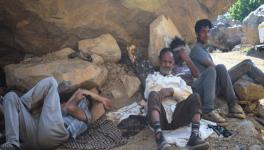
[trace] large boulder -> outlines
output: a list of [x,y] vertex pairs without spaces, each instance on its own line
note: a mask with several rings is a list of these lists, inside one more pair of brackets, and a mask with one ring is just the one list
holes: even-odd
[[20,89],[29,89],[35,85],[38,81],[46,77],[50,76],[54,76],[58,82],[61,90],[74,89],[81,87],[101,86],[105,81],[107,77],[108,71],[105,66],[98,66],[92,63],[78,59],[66,59],[67,54],[71,54],[71,49],[64,49],[55,53],[49,54],[37,59],[33,58],[29,61],[26,61],[19,64],[12,64],[5,67],[6,78],[6,82],[8,87],[16,87]]
[[110,97],[109,98],[113,99],[113,107],[116,108],[124,107],[125,106],[132,102],[137,101],[138,99],[133,97],[137,97],[137,92],[140,88],[140,80],[131,72],[127,72],[127,69],[123,66],[119,64],[106,64],[106,66],[109,71],[107,80],[110,81],[105,83],[101,90],[102,90],[103,95],[107,95]]
[[243,79],[240,79],[234,84],[234,88],[236,93],[241,100],[246,101],[255,101],[264,98],[264,87],[262,85],[256,84],[247,80]]
[[262,5],[254,11],[249,14],[243,21],[243,31],[245,34],[242,43],[247,44],[253,44],[251,45],[258,44],[260,42],[259,37],[258,29],[258,25],[264,21],[264,4]]
[[76,0],[72,1],[66,0],[39,0],[35,1],[29,0],[2,0],[0,7],[0,34],[0,42],[17,50],[29,53],[40,55],[48,52],[57,50],[63,47],[75,47],[77,42],[83,39],[92,38],[96,37],[102,34],[108,33],[112,34],[121,46],[125,47],[127,43],[134,43],[137,47],[146,49],[148,45],[148,26],[155,18],[162,14],[169,16],[177,27],[183,37],[189,42],[194,42],[195,38],[194,25],[197,19],[204,18],[214,19],[218,15],[226,11],[236,0],[221,1],[219,0],[142,0],[101,0],[97,1],[93,0]]
[[96,54],[100,56],[107,62],[118,62],[121,58],[121,51],[116,41],[111,34],[105,34],[93,39],[87,39],[79,41],[79,43],[78,45],[80,50],[84,52],[89,53]]
[[236,45],[240,44],[242,39],[243,33],[242,28],[239,24],[239,26],[226,26],[223,24],[219,24],[212,28],[211,32],[210,41],[209,39],[209,44],[218,48],[224,51],[231,51]]
[[158,65],[158,60],[159,52],[160,52],[162,48],[169,47],[169,45],[173,38],[177,36],[180,37],[181,37],[180,33],[179,32],[174,24],[171,19],[167,16],[162,15],[160,16],[150,24],[149,44],[148,51],[148,57],[150,60],[154,65]]

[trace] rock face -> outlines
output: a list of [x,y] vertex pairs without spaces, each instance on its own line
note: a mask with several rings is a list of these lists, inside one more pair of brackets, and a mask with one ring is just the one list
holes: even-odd
[[137,47],[146,49],[148,45],[149,24],[157,17],[162,14],[166,15],[170,17],[182,36],[189,42],[194,42],[195,38],[195,34],[193,28],[196,20],[202,18],[208,18],[213,19],[218,15],[226,11],[235,0],[224,1],[214,0],[138,0],[102,0],[98,1],[90,0],[77,0],[73,1],[65,0],[40,0],[36,1],[28,0],[1,0],[0,7],[0,34],[0,42],[17,50],[38,55],[60,49],[64,47],[74,47],[79,40],[94,38],[102,34],[109,33],[113,35],[121,47],[125,47],[129,43],[134,43]]
[[247,44],[253,44],[251,45],[258,44],[260,42],[259,39],[258,29],[258,25],[264,21],[264,4],[262,5],[254,11],[249,14],[243,21],[243,31],[245,34],[244,38],[242,43]]
[[149,42],[148,53],[148,57],[150,60],[154,65],[158,65],[158,59],[159,53],[162,48],[169,47],[169,45],[172,40],[175,36],[181,37],[180,33],[179,32],[173,23],[171,19],[167,16],[162,15],[160,16],[150,24],[150,33],[149,38],[150,38]]
[[[106,80],[108,71],[104,66],[98,66],[89,62],[78,59],[71,59],[63,58],[62,54],[64,55],[68,50],[68,53],[70,49],[64,49],[55,53],[44,56],[39,60],[33,61],[17,64],[12,64],[5,67],[6,77],[7,86],[12,87],[16,87],[22,89],[29,89],[35,85],[38,81],[46,77],[50,76],[54,76],[55,78],[61,86],[61,89],[66,89],[64,90],[76,88],[81,86],[84,87],[88,87],[93,85],[97,85],[99,86],[103,84]],[[61,59],[55,58],[56,55],[61,57]],[[51,60],[51,56],[53,57]]]
[[234,88],[236,93],[241,100],[250,101],[255,101],[264,98],[264,87],[261,85],[256,84],[252,82],[248,81],[244,79],[240,79],[234,84]]
[[240,26],[229,27],[222,24],[215,26],[211,31],[211,35],[210,37],[209,44],[214,46],[224,51],[230,51],[237,45],[241,43],[242,37],[243,36],[242,27]]
[[111,34],[105,34],[93,39],[87,39],[79,41],[79,50],[83,51],[83,52],[96,54],[100,56],[107,62],[118,62],[121,58],[121,51],[116,41]]

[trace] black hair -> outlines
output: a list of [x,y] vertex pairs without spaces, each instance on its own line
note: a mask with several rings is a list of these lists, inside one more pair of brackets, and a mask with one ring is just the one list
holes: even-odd
[[168,52],[172,53],[172,52],[171,48],[164,48],[160,51],[159,58],[161,60],[163,56],[164,55]]
[[0,68],[0,87],[6,87],[6,79],[4,70],[1,66]]
[[172,49],[176,48],[180,46],[185,46],[186,45],[185,41],[180,38],[177,36],[176,36],[170,44],[170,48]]
[[213,25],[212,24],[210,20],[206,19],[200,19],[202,20],[198,20],[195,25],[195,32],[198,33],[199,33],[202,28],[205,27],[209,27],[209,29],[211,29]]

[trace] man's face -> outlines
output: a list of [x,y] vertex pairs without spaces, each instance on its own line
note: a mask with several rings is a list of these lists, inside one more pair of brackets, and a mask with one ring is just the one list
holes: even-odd
[[172,69],[174,65],[174,60],[172,52],[166,52],[162,57],[160,61],[160,73],[164,75],[167,75],[171,74]]
[[202,27],[199,32],[198,35],[198,39],[203,43],[207,43],[208,41],[209,35],[209,31],[210,31],[209,27]]

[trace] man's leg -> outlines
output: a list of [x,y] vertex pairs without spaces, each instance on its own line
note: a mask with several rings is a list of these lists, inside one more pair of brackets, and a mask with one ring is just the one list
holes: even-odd
[[225,125],[223,124],[227,122],[226,121],[218,112],[214,111],[214,103],[216,94],[216,72],[214,67],[210,67],[203,72],[202,73],[199,79],[194,82],[192,86],[194,92],[198,93],[200,95],[202,103],[202,106],[203,118],[217,123],[220,125]]
[[245,115],[243,111],[243,110],[240,105],[237,104],[237,100],[238,100],[237,96],[235,94],[233,87],[232,82],[228,73],[224,65],[218,65],[214,68],[216,69],[217,77],[217,84],[216,88],[217,94],[219,94],[223,95],[225,100],[226,100],[229,107],[229,111],[230,115],[231,116],[243,119],[244,117],[245,119]]
[[201,149],[207,149],[209,148],[209,144],[201,139],[199,135],[199,131],[201,115],[201,105],[200,97],[197,93],[190,95],[186,100],[182,101],[179,103],[177,105],[173,115],[173,120],[171,124],[172,129],[175,129],[179,127],[187,125],[191,123],[192,123],[192,129],[190,138],[187,144],[189,146],[190,146]]
[[[28,111],[24,106],[24,105],[16,93],[12,92],[10,92],[5,95],[4,100],[4,111],[5,121],[6,139],[7,143],[10,143],[20,148],[20,144],[19,140],[21,139],[24,145],[29,145],[33,148],[36,148],[37,144],[36,137],[37,131],[35,123],[31,115]],[[3,144],[2,147],[4,147]]]
[[27,108],[28,109],[32,112],[40,110],[43,105],[44,100],[47,95],[51,89],[58,86],[57,83],[57,81],[52,77],[47,77],[47,78],[40,80],[37,84],[21,97],[22,102],[24,103]]
[[38,137],[37,138],[39,145],[41,149],[46,149],[53,148],[61,144],[67,140],[69,136],[67,131],[64,125],[64,121],[62,117],[62,115],[59,96],[57,88],[58,88],[58,85],[56,81],[53,77],[51,77],[40,81],[38,84],[25,95],[22,97],[29,108],[34,109],[37,105],[42,103],[43,105],[42,106],[37,129],[38,129],[37,133]]
[[161,103],[161,97],[158,92],[156,92],[152,91],[149,95],[147,106],[148,111],[147,112],[147,120],[150,126],[153,130],[155,135],[156,142],[159,150],[160,149],[161,149],[169,146],[164,137],[162,133],[162,129],[167,129],[168,127],[168,122],[166,117],[166,113]]
[[217,94],[219,94],[223,95],[229,106],[230,107],[236,104],[238,99],[236,95],[235,94],[233,87],[232,82],[228,73],[224,65],[218,65],[214,68],[216,69],[217,77],[217,84],[216,88]]
[[200,97],[199,95],[195,93],[196,94],[191,94],[187,99],[182,101],[177,104],[175,110],[173,114],[173,119],[171,125],[171,129],[176,129],[180,127],[188,125],[193,122],[198,123],[200,122],[201,108],[202,104],[201,103]]
[[250,59],[248,59],[243,61],[231,68],[228,72],[232,81],[232,83],[234,83],[240,78],[244,75],[247,75],[258,83],[264,85],[264,73],[258,68],[255,65]]
[[203,113],[208,113],[214,110],[215,93],[216,91],[215,86],[216,88],[216,72],[214,68],[212,67],[211,67],[202,72],[202,73],[198,80],[194,81],[193,85],[192,86],[193,91],[199,94],[201,98],[202,102],[202,109]]

